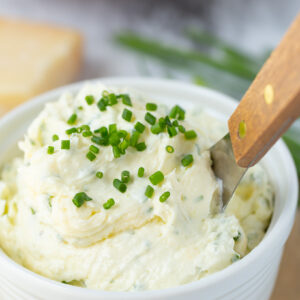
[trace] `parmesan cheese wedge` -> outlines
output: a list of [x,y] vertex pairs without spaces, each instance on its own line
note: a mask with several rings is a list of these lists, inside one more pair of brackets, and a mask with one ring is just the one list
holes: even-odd
[[0,115],[22,102],[36,95],[45,91],[70,82],[75,79],[80,69],[82,54],[82,39],[79,33],[73,30],[58,28],[53,26],[31,23],[23,21],[6,19],[0,18]]

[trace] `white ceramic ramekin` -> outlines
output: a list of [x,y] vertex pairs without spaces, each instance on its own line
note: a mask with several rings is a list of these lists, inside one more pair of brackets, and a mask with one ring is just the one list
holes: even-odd
[[[297,200],[298,184],[295,166],[289,153],[283,142],[279,141],[265,157],[262,162],[270,177],[276,190],[275,211],[269,228],[264,239],[254,250],[241,260],[223,270],[204,278],[199,281],[176,287],[158,291],[136,292],[129,293],[123,292],[108,292],[85,289],[67,285],[44,278],[28,270],[17,264],[9,258],[0,250],[0,300],[30,300],[34,299],[45,300],[60,300],[147,299],[163,299],[167,300],[188,299],[223,300],[265,300],[269,299],[276,277],[284,245],[289,235],[293,223]],[[185,83],[159,79],[121,78],[112,78],[108,79],[101,79],[101,82],[115,86],[128,86],[144,92],[152,98],[170,104],[179,103],[186,108],[192,108],[196,105],[206,108],[219,118],[226,120],[234,110],[236,102],[230,98],[217,92]],[[84,83],[77,83],[41,95],[17,108],[0,120],[0,165],[16,153],[16,141],[20,139],[31,121],[38,113],[46,102],[57,99],[60,94],[67,90],[76,92]]]

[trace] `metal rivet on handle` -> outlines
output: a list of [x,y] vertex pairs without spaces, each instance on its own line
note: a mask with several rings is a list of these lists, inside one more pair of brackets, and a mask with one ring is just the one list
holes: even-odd
[[246,124],[244,120],[239,123],[238,134],[239,138],[242,139],[246,136]]
[[267,104],[271,104],[273,102],[274,98],[274,90],[271,84],[269,84],[265,86],[264,93],[264,97],[265,101]]

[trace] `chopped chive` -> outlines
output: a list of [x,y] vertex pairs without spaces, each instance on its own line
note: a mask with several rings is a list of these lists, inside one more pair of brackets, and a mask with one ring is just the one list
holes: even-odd
[[83,110],[83,106],[80,106],[76,109],[80,110]]
[[108,98],[108,102],[107,105],[112,106],[118,103],[116,95],[114,93],[110,93],[107,97]]
[[151,132],[154,134],[158,134],[162,132],[163,130],[160,125],[161,124],[157,123],[151,126]]
[[118,132],[118,136],[121,138],[126,138],[128,134],[129,133],[125,130],[119,130]]
[[119,158],[121,155],[121,153],[118,147],[119,146],[112,146],[112,148],[113,154],[115,158]]
[[102,96],[106,98],[109,96],[109,92],[107,90],[103,90],[102,92]]
[[187,166],[193,163],[194,160],[192,155],[190,154],[186,155],[185,155],[181,161],[182,166],[186,167]]
[[65,131],[67,135],[71,135],[73,133],[77,133],[77,128],[73,127],[73,128],[68,129]]
[[70,126],[71,125],[75,124],[75,123],[77,119],[77,114],[73,113],[75,114],[72,114],[69,118],[67,122]]
[[177,118],[179,120],[184,120],[185,118],[185,112],[180,106],[176,105],[177,106],[174,106],[171,110],[169,114],[169,117],[175,119],[173,118]]
[[177,131],[175,127],[173,126],[169,126],[167,130],[170,137],[173,137],[177,135]]
[[52,137],[52,141],[56,141],[59,140],[59,136],[56,134],[55,133]]
[[36,213],[36,212],[31,206],[30,210],[31,208],[31,212],[34,216]]
[[153,196],[154,190],[152,186],[148,185],[146,188],[145,192],[145,196],[149,198],[151,198]]
[[144,175],[144,169],[145,168],[141,167],[138,169],[138,177],[143,177]]
[[145,115],[144,120],[145,118],[145,122],[146,120],[149,124],[154,125],[156,121],[156,117],[151,114],[152,113],[147,112]]
[[174,120],[172,123],[173,126],[178,127],[179,125],[178,120]]
[[117,96],[117,98],[121,98],[122,99],[122,103],[125,105],[130,106],[132,106],[132,104],[130,96],[127,94],[121,94]]
[[93,153],[92,152],[88,152],[86,155],[87,158],[91,161],[95,160],[96,159],[96,155]]
[[48,146],[47,153],[49,154],[53,154],[54,152],[54,147],[52,146]]
[[130,143],[126,140],[124,140],[119,144],[119,148],[122,154],[124,154],[126,149],[128,148],[129,144]]
[[154,103],[147,103],[146,106],[146,110],[151,111],[156,111],[157,109],[157,105]]
[[164,176],[162,172],[160,171],[158,171],[154,173],[149,177],[150,182],[154,185],[156,185],[160,183],[164,180]]
[[124,183],[128,183],[130,180],[130,172],[126,170],[124,170],[123,172],[122,170],[121,177],[121,181]]
[[172,126],[172,124],[170,120],[169,116],[166,116],[164,119],[166,126],[170,126],[168,127]]
[[145,143],[143,142],[139,143],[136,145],[137,152],[138,151],[144,151],[147,147]]
[[234,241],[239,241],[239,240],[241,236],[241,232],[238,232],[237,236],[235,236],[233,237]]
[[130,145],[133,147],[135,147],[138,141],[140,134],[138,131],[134,131],[131,136],[130,141]]
[[98,101],[97,105],[100,111],[105,111],[106,109],[107,103],[105,99],[103,98],[102,98]]
[[189,140],[191,139],[195,139],[197,136],[196,132],[193,130],[188,130],[190,131],[185,131],[184,136],[185,134],[185,138]]
[[123,119],[129,122],[131,121],[132,117],[132,111],[129,110],[125,108],[123,111],[122,116]]
[[159,200],[160,202],[164,202],[169,198],[170,194],[170,192],[168,191],[166,192],[165,192],[160,196]]
[[103,205],[103,208],[107,210],[111,208],[111,207],[115,205],[115,202],[113,198],[108,199]]
[[120,138],[117,132],[113,132],[109,137],[109,144],[115,146],[119,144],[120,142]]
[[107,137],[103,137],[93,136],[91,139],[91,141],[98,145],[100,145],[107,146],[108,144],[108,139]]
[[100,153],[99,152],[99,148],[93,145],[92,144],[89,148],[90,151],[96,154]]
[[92,105],[94,103],[94,99],[95,100],[93,95],[87,95],[85,98],[86,101],[88,105]]
[[117,125],[114,123],[109,125],[108,130],[109,134],[113,134],[112,133],[117,131]]
[[180,125],[178,127],[179,132],[184,133],[186,132],[184,131],[186,131],[184,126]]
[[167,145],[166,147],[166,151],[169,153],[173,153],[174,152],[174,148],[170,145]]
[[103,172],[99,171],[96,173],[96,177],[100,178],[99,179],[103,178]]
[[166,126],[166,122],[165,118],[161,117],[160,119],[159,117],[158,123],[162,131],[164,131],[164,130]]
[[101,127],[95,130],[94,133],[100,133],[102,137],[104,137],[108,136],[108,130],[107,128],[103,126],[104,127]]
[[85,203],[83,202],[90,201],[93,199],[91,198],[84,192],[80,192],[78,193],[77,193],[74,197],[72,201],[75,206],[78,207],[80,207]]
[[176,106],[179,108],[177,108],[178,118],[176,119],[180,120],[184,120],[185,118],[185,112],[180,106]]
[[118,179],[114,179],[113,182],[113,186],[122,193],[126,192],[127,187],[125,183],[124,183]]
[[70,140],[62,140],[61,143],[61,149],[68,150],[70,149]]
[[145,124],[144,126],[141,122],[137,122],[134,127],[136,130],[137,131],[141,133],[143,133],[145,129]]
[[169,115],[170,118],[176,118],[177,114],[177,105],[173,107],[170,112]]
[[83,138],[84,137],[88,137],[93,135],[93,133],[89,130],[85,131],[82,133]]

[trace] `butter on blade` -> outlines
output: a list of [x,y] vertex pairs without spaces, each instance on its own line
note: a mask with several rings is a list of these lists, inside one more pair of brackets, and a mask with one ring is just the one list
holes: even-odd
[[10,109],[24,101],[36,95],[45,91],[70,82],[76,78],[80,68],[82,53],[82,39],[80,35],[77,31],[70,30],[42,24],[31,23],[23,21],[0,18],[0,114]]

